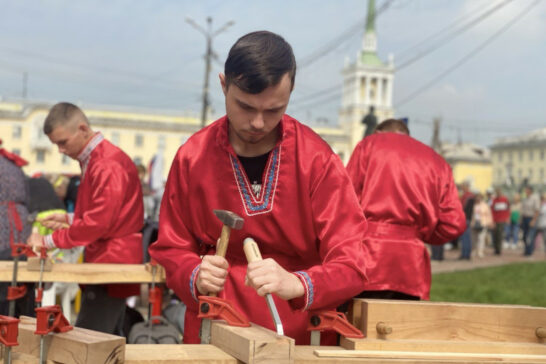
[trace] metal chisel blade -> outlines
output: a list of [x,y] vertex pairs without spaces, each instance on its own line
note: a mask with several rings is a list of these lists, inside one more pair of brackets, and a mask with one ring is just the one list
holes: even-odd
[[211,323],[212,323],[210,319],[202,319],[201,326],[200,330],[201,344],[210,344],[211,334]]
[[265,298],[269,309],[278,335],[284,336],[284,332],[282,323],[275,304],[273,298],[271,294],[266,294]]

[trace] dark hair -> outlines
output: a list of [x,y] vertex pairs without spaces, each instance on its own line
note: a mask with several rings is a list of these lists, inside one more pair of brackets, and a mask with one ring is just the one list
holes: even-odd
[[379,124],[375,129],[375,133],[380,131],[385,132],[401,132],[405,134],[410,135],[409,129],[406,124],[406,123],[400,120],[396,119],[387,119]]
[[283,76],[287,73],[291,80],[291,90],[294,86],[296,70],[296,61],[291,46],[280,36],[274,33],[267,31],[256,31],[248,34],[238,39],[236,43],[231,48],[227,59],[225,63],[225,81],[226,89],[231,84],[235,85],[243,91],[252,94],[258,94],[268,87],[273,86],[278,84]]
[[87,118],[81,109],[75,105],[67,102],[58,103],[51,108],[46,118],[44,123],[43,130],[46,135],[50,134],[56,126],[61,125],[65,125],[69,122],[78,119],[88,124]]

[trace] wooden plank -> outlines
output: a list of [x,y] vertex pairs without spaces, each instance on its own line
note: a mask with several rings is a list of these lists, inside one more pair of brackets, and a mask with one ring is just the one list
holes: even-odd
[[[475,341],[546,343],[546,339],[537,337],[536,332],[537,327],[546,327],[546,308],[526,306],[473,304],[406,301],[376,300],[361,300],[361,311],[360,328],[368,338],[393,340],[397,339]],[[383,322],[392,327],[392,333],[386,336],[377,333],[376,326],[378,322]]]
[[[12,351],[12,359],[11,364],[40,364],[40,362],[39,357],[34,356],[32,355],[21,353],[16,353]],[[46,364],[58,364],[50,360],[46,360]],[[0,356],[1,359],[4,356]]]
[[[74,329],[65,333],[60,333],[50,334],[46,336],[44,342],[47,353],[47,359],[66,364],[90,364],[123,363],[125,352],[125,338],[121,337],[75,327]],[[19,345],[14,347],[12,351],[32,355],[38,357],[40,345],[40,336],[34,334],[36,327],[36,319],[28,317],[22,316],[19,325],[19,334],[18,339]]]
[[[29,271],[40,271],[40,266],[41,266],[39,257],[29,257],[27,258],[26,269]],[[53,262],[49,259],[45,259],[44,262],[44,272],[49,272],[52,270]]]
[[328,350],[318,349],[313,352],[319,357],[342,358],[371,358],[406,359],[422,359],[436,362],[438,360],[476,360],[488,362],[510,362],[533,363],[546,363],[546,356],[542,355],[508,354],[482,353],[454,353],[448,352],[444,353],[436,352],[419,352],[397,351],[384,351],[362,350]]
[[294,363],[294,349],[295,343],[294,339],[284,336],[279,336],[273,331],[254,324],[250,327],[234,327],[218,321],[213,321],[211,329],[211,344],[216,346],[222,350],[245,363],[251,364],[256,363]]
[[429,340],[401,340],[361,339],[341,338],[341,347],[350,350],[368,350],[391,351],[433,352],[479,353],[518,354],[546,355],[546,345],[534,343],[489,342],[465,341]]
[[126,345],[125,350],[125,364],[183,364],[187,363],[198,364],[238,364],[238,360],[213,345],[202,345],[198,344],[194,345],[167,345],[140,344],[136,345]]
[[[295,347],[295,364],[344,364],[348,363],[353,364],[408,364],[482,364],[489,364],[492,362],[475,359],[470,360],[458,359],[449,359],[443,360],[437,359],[433,360],[427,359],[412,359],[406,358],[402,359],[382,358],[346,357],[319,357],[314,354],[315,350],[344,350],[340,347],[329,347],[323,346],[319,347],[315,346],[298,346]],[[502,361],[503,363],[518,364],[529,363],[524,361],[522,362],[516,361]]]
[[[145,264],[116,264],[94,263],[58,263],[53,265],[51,272],[44,272],[43,277],[43,282],[72,282],[86,284],[127,283],[150,283],[152,280],[152,274],[146,268]],[[18,271],[18,282],[38,282],[39,278],[39,272],[26,270],[27,262],[19,262]],[[0,261],[0,282],[7,282],[11,281],[13,265],[13,261]],[[155,278],[155,283],[165,282],[165,272],[161,268]]]

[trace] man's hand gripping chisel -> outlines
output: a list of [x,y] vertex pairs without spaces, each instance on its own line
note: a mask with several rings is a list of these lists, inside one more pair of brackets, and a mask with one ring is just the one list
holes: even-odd
[[[243,244],[243,248],[248,262],[261,261],[262,257],[257,244],[252,238],[246,238]],[[272,296],[269,292],[265,296],[266,301],[272,317],[276,330],[277,334],[283,336],[284,334],[283,326],[275,304]]]

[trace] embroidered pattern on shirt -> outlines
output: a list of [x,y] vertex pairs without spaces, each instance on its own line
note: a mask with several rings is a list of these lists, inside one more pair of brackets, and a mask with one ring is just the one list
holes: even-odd
[[266,213],[270,212],[273,207],[274,198],[277,185],[280,163],[281,148],[280,146],[272,150],[266,166],[266,171],[262,185],[260,190],[259,197],[254,193],[251,185],[238,159],[230,154],[230,158],[235,178],[245,211],[248,216]]
[[103,135],[98,131],[92,138],[77,157],[78,161],[80,162],[82,173],[81,180],[83,180],[85,175],[86,169],[90,159],[90,155],[97,145],[101,143],[104,139]]
[[195,267],[191,274],[189,284],[190,291],[192,296],[195,300],[195,301],[199,301],[198,300],[196,292],[195,280],[199,271],[200,267],[200,265],[199,265]]
[[304,308],[304,310],[308,309],[312,304],[314,299],[314,287],[311,279],[307,273],[303,271],[298,271],[294,273],[297,274],[304,278],[303,281],[305,282],[304,287],[305,285],[306,295],[306,304]]

